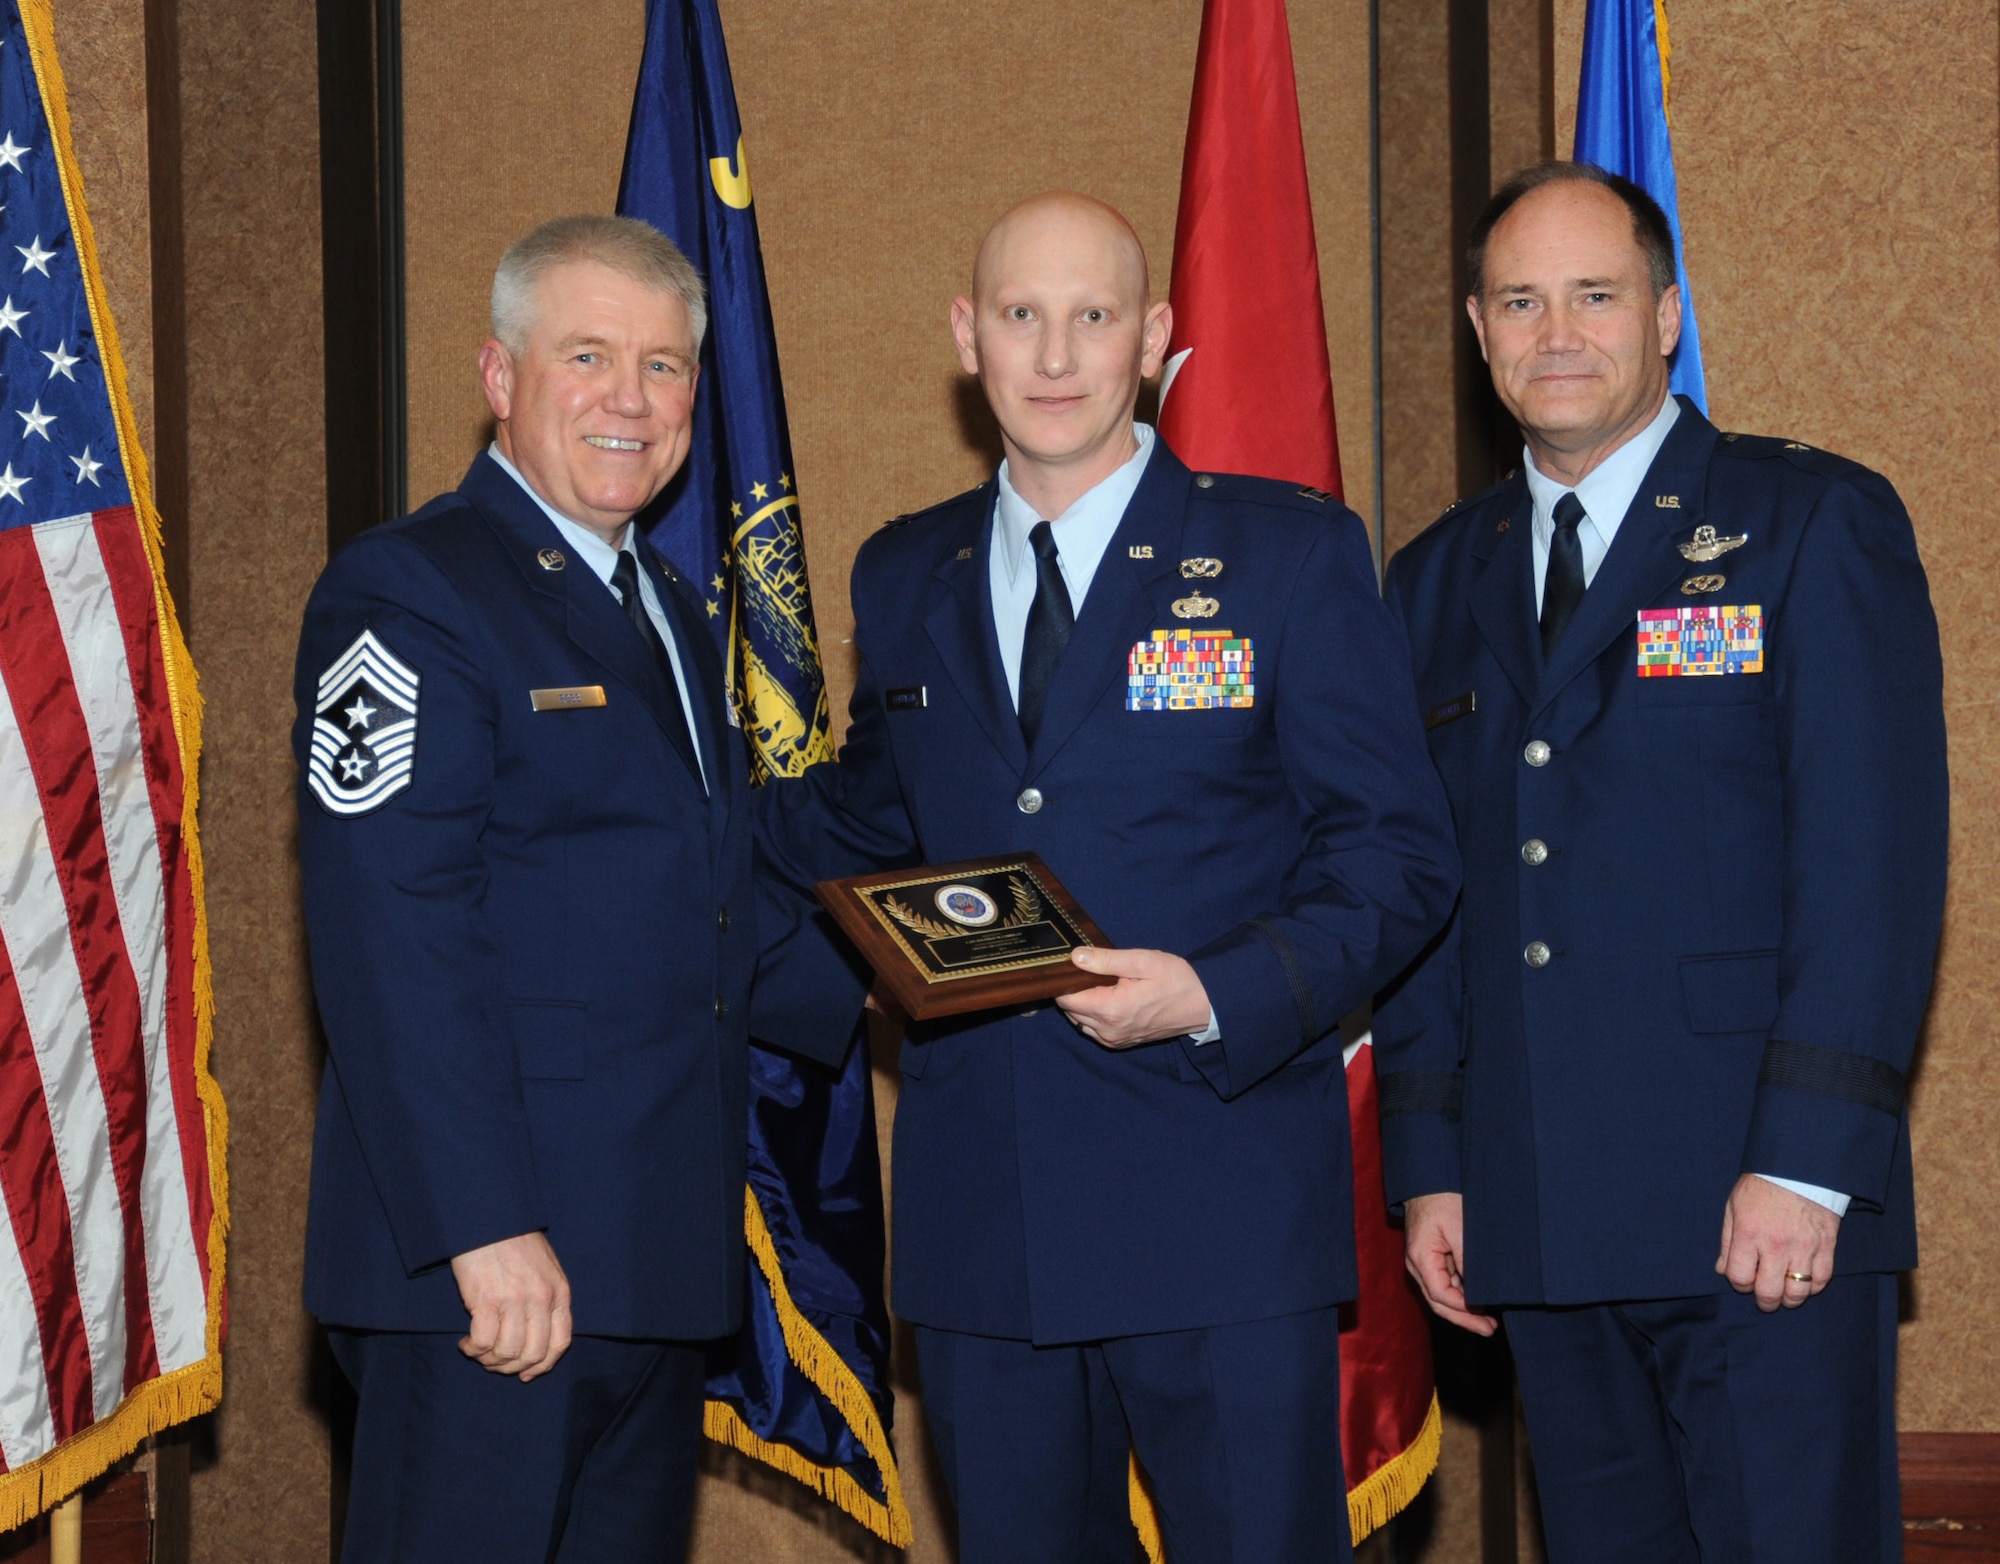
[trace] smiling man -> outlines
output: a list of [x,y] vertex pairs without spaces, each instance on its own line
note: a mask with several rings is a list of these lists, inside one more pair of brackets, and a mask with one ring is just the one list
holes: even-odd
[[1452,801],[1466,873],[1451,926],[1375,1010],[1387,1186],[1405,1210],[1409,1266],[1438,1315],[1486,1335],[1503,1319],[1522,1385],[1551,1564],[1881,1561],[1901,1557],[1894,1410],[1897,1272],[1916,1263],[1905,1081],[1928,993],[1943,901],[1947,794],[1938,638],[1909,517],[1884,478],[1801,442],[1721,433],[1667,387],[1682,311],[1667,219],[1640,189],[1588,165],[1546,164],[1497,191],[1472,234],[1468,308],[1498,391],[1526,441],[1521,473],[1451,512],[1392,561],[1386,593],[1410,635],[1433,755]]
[[916,1327],[927,1417],[956,1508],[960,1564],[1130,1564],[1129,1457],[1149,1474],[1170,1559],[1314,1564],[1349,1557],[1339,1438],[1338,1303],[1354,1295],[1353,1202],[1340,1019],[1413,956],[1449,912],[1458,875],[1443,798],[1424,754],[1405,646],[1381,604],[1364,526],[1326,493],[1266,479],[1190,472],[1133,410],[1169,339],[1169,306],[1149,303],[1145,255],[1126,220],[1096,200],[1055,193],[1005,213],[979,249],[971,291],[950,309],[955,348],[998,419],[1006,461],[986,485],[884,528],[861,548],[851,587],[861,665],[840,765],[809,774],[828,806],[798,818],[789,848],[825,875],[891,862],[1038,852],[1121,949],[1078,954],[1118,982],[1037,1006],[912,1027],[902,1051],[894,1150],[894,1308]]
[[329,1047],[314,1152],[305,1296],[360,1397],[344,1557],[351,1564],[470,1559],[507,1564],[654,1564],[683,1555],[702,1423],[704,1341],[736,1328],[742,1300],[747,1031],[835,1063],[844,1054],[861,991],[794,898],[753,882],[745,754],[698,597],[632,525],[686,456],[705,316],[700,277],[665,237],[632,219],[580,216],[549,223],[512,246],[499,266],[480,369],[497,434],[456,491],[356,541],[332,560],[308,603],[297,668],[300,849],[317,996]]

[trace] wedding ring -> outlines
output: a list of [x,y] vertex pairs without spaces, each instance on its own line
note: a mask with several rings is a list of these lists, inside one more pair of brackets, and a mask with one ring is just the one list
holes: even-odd
[[1809,1283],[1812,1279],[1811,1274],[1806,1272],[1792,1271],[1787,1271],[1786,1275],[1790,1280],[1802,1283]]

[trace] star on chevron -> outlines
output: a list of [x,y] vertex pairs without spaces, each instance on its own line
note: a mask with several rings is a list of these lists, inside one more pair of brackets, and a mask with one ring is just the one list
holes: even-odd
[[103,463],[92,459],[90,448],[86,446],[82,456],[67,458],[78,467],[77,484],[87,481],[94,486],[101,486],[96,475],[103,467]]
[[25,427],[23,439],[30,435],[36,435],[48,441],[50,437],[47,432],[48,426],[56,422],[56,415],[45,414],[41,411],[38,399],[30,411],[22,412],[17,409],[17,415],[23,418]]
[[378,709],[367,703],[364,697],[357,695],[354,704],[344,710],[350,729],[355,727],[368,728]]
[[751,492],[754,499],[761,501],[768,497],[768,487],[764,484],[759,482],[752,485]]
[[28,247],[15,247],[24,258],[23,273],[33,269],[46,277],[50,275],[47,264],[58,252],[51,250],[43,250],[40,246],[39,234]]
[[0,163],[19,172],[22,168],[21,158],[32,148],[15,144],[9,131],[4,142],[0,142]]
[[6,466],[4,473],[0,473],[0,499],[10,499],[25,506],[25,502],[21,497],[20,491],[31,479],[26,475],[19,476],[13,475],[10,461]]
[[51,360],[52,368],[50,378],[60,375],[74,382],[73,367],[82,362],[81,356],[67,354],[65,339],[54,352],[43,350],[42,355]]
[[28,317],[31,311],[14,309],[10,295],[0,307],[0,331],[12,331],[19,337],[18,322]]
[[352,781],[364,776],[368,762],[357,753],[342,758],[339,763],[341,768],[343,781]]

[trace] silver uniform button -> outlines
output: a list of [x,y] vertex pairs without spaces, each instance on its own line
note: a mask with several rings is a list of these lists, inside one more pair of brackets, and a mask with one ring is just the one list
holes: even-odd
[[1549,946],[1544,942],[1537,940],[1528,944],[1524,951],[1524,959],[1531,968],[1543,968],[1549,964],[1552,954]]
[[1016,800],[1017,807],[1023,814],[1034,814],[1043,807],[1044,799],[1040,789],[1030,787],[1021,791]]
[[1530,766],[1539,768],[1546,765],[1552,754],[1551,746],[1546,742],[1538,739],[1529,742],[1524,749],[1524,758]]
[[1535,837],[1524,843],[1521,849],[1521,856],[1525,863],[1531,866],[1538,866],[1544,863],[1549,855],[1549,850],[1545,842]]
[[1202,473],[1193,478],[1196,486],[1203,489],[1213,488],[1216,479],[1210,474]]

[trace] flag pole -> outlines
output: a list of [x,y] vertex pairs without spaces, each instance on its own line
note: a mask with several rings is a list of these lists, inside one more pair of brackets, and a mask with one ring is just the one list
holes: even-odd
[[83,1495],[78,1491],[50,1512],[50,1564],[82,1564]]

